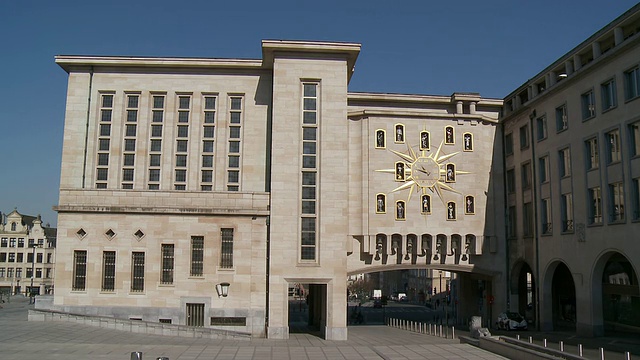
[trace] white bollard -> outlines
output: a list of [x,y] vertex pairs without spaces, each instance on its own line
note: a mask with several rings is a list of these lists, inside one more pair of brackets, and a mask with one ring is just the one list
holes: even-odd
[[533,343],[533,341],[532,336],[529,336],[529,343]]
[[520,335],[518,335],[520,334],[516,335],[516,339],[519,340],[520,340]]
[[452,327],[452,339],[455,339],[455,327]]
[[564,345],[563,341],[559,341],[559,345],[561,353],[562,352],[564,352]]
[[580,356],[582,357],[583,355],[583,346],[584,345],[580,344],[578,345],[579,355]]
[[600,359],[603,360],[605,359],[604,350],[602,347],[600,349],[599,347],[600,353]]
[[625,360],[629,360],[631,359],[630,354],[630,352],[625,352]]
[[547,345],[547,339],[545,339],[547,338],[543,339],[543,345],[546,349]]

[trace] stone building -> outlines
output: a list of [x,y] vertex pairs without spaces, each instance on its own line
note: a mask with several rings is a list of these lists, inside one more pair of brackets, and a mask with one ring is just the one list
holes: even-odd
[[501,163],[493,160],[501,99],[486,99],[472,92],[440,96],[348,92],[348,86],[361,45],[350,43],[281,41],[262,41],[262,60],[221,59],[58,56],[55,61],[69,74],[59,205],[56,291],[51,307],[58,310],[243,331],[272,338],[287,338],[289,289],[304,285],[310,310],[309,324],[318,328],[326,339],[346,339],[347,274],[418,268],[460,272],[461,319],[479,312],[491,319],[488,294],[506,292],[500,280],[506,253],[499,244],[502,226]]
[[615,331],[638,331],[640,320],[640,289],[638,285],[640,246],[638,234],[640,230],[640,34],[640,6],[635,6],[557,60],[506,97],[501,123],[503,127],[508,223],[507,230],[509,289],[507,296],[512,309],[528,314],[530,319],[539,321],[542,329],[570,329],[584,335],[601,335]]
[[56,229],[42,223],[40,216],[35,217],[21,214],[15,209],[9,214],[0,214],[0,292],[3,296],[22,294],[26,296],[52,293],[53,287],[56,239]]

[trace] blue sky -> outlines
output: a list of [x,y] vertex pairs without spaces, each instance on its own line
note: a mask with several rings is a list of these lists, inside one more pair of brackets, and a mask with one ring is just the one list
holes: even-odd
[[346,41],[361,43],[362,48],[350,86],[350,91],[360,91],[446,95],[456,92],[478,92],[485,97],[502,98],[564,54],[637,3],[630,0],[564,0],[560,1],[476,0],[441,1],[415,0],[380,1],[376,0],[308,1],[304,0],[238,1],[193,0],[189,1],[144,0],[78,1],[0,1],[0,211],[7,213],[17,207],[20,213],[32,215],[42,214],[44,222],[57,224],[57,215],[51,208],[57,204],[67,82],[66,73],[54,63],[54,55],[125,55],[236,58],[261,58],[261,39]]

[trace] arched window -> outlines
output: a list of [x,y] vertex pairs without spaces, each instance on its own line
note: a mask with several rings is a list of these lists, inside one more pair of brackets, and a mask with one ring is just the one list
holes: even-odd
[[11,225],[11,231],[16,231],[17,224],[14,222],[12,222]]

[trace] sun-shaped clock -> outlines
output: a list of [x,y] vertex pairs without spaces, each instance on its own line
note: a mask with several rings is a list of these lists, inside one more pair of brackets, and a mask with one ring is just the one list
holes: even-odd
[[[408,146],[408,150],[407,154],[389,149],[403,160],[395,164],[403,164],[399,168],[397,165],[391,169],[381,169],[375,171],[395,174],[396,179],[404,179],[404,183],[391,191],[391,193],[402,190],[409,189],[408,199],[410,199],[413,193],[419,191],[426,195],[427,190],[437,193],[444,205],[445,201],[442,191],[444,190],[453,192],[459,194],[449,183],[455,182],[456,175],[466,174],[470,173],[466,171],[457,170],[453,164],[446,164],[445,162],[459,153],[443,154],[442,151],[443,141],[435,152],[428,154],[426,149],[417,152],[412,148]],[[399,169],[404,173],[398,174]]]

